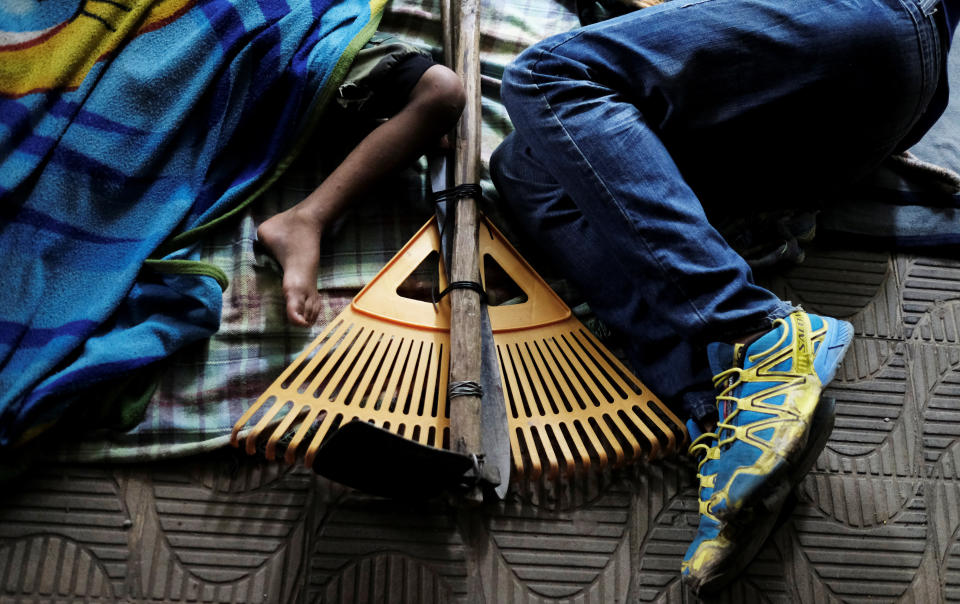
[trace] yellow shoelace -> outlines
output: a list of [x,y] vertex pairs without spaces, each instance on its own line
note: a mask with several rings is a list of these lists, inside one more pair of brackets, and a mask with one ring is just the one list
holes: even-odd
[[[716,427],[716,435],[718,439],[717,448],[721,448],[735,440],[735,433],[736,427],[731,423],[740,410],[738,403],[740,398],[728,394],[742,382],[741,376],[745,370],[739,367],[733,367],[713,376],[713,382],[716,389],[727,382],[726,386],[716,398],[717,403],[719,420]],[[781,334],[777,341],[767,349],[749,356],[748,361],[752,363],[776,350],[782,345],[789,335],[789,328],[785,319],[774,320],[773,328],[783,325]],[[722,413],[721,405],[724,400],[733,403],[734,410],[724,417]],[[722,439],[718,437],[725,429],[734,435]]]

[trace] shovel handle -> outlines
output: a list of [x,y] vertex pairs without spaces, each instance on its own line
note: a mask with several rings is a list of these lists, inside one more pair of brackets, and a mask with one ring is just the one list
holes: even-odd
[[[454,185],[477,183],[479,174],[480,136],[481,121],[478,0],[459,0],[454,21],[454,68],[463,81],[467,101],[458,125],[455,148]],[[451,316],[449,383],[472,382],[479,384],[481,379],[481,302],[479,293],[469,289],[456,289],[450,292]],[[451,281],[479,281],[478,224],[477,199],[463,197],[455,206],[455,225],[451,263]],[[451,450],[468,455],[482,453],[481,430],[481,396],[463,394],[449,400]]]

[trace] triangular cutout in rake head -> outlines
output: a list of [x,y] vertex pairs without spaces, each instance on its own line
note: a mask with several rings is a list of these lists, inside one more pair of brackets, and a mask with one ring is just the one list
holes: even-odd
[[[379,494],[409,497],[422,487],[423,456],[439,448],[435,472],[446,468],[458,476],[436,478],[435,484],[454,485],[473,461],[449,459],[449,417],[447,400],[450,310],[447,300],[434,304],[402,296],[397,291],[426,258],[441,248],[435,220],[429,221],[253,404],[235,424],[230,442],[254,455],[268,433],[264,454],[273,460],[280,447],[288,464],[302,454],[306,465],[327,476],[338,463],[352,468],[349,472],[336,472],[336,481],[369,491],[371,482],[396,485]],[[686,436],[682,423],[654,396],[574,317],[569,309],[488,221],[480,236],[480,255],[491,257],[526,294],[523,303],[489,307],[509,419],[512,457],[517,477],[571,475],[579,468],[622,464],[673,452]],[[331,437],[349,421],[365,422],[413,443],[414,447],[390,445],[390,438],[361,429],[348,445]],[[344,461],[343,450],[368,452]],[[252,429],[247,425],[260,414]]]
[[593,467],[618,467],[643,458],[652,459],[674,452],[687,437],[682,422],[625,367],[572,313],[570,309],[489,221],[485,221],[479,240],[480,256],[492,260],[525,292],[523,303],[488,307],[498,357],[510,429],[511,449],[515,474],[536,481],[543,473],[552,480],[561,473],[569,477]]

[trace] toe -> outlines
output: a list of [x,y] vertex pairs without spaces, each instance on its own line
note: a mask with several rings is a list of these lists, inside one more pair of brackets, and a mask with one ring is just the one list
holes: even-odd
[[311,324],[315,324],[319,317],[321,306],[320,296],[316,293],[311,298],[309,306],[309,320]]
[[310,323],[305,314],[305,297],[299,294],[291,294],[287,296],[287,307],[286,305],[288,319],[293,323],[300,326],[308,326]]

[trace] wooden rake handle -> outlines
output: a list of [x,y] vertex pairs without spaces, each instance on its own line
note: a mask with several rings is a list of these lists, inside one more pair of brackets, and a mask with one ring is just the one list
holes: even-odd
[[[458,125],[455,148],[454,185],[478,183],[479,173],[481,111],[478,0],[459,0],[454,12],[454,58],[453,67],[463,81],[467,101]],[[474,382],[479,384],[481,379],[481,302],[479,292],[467,289],[455,289],[450,292],[451,314],[449,383]],[[464,198],[455,204],[453,245],[450,271],[451,281],[479,281],[478,224],[477,199]],[[451,449],[456,452],[469,455],[482,453],[481,422],[481,396],[461,395],[449,400]]]

